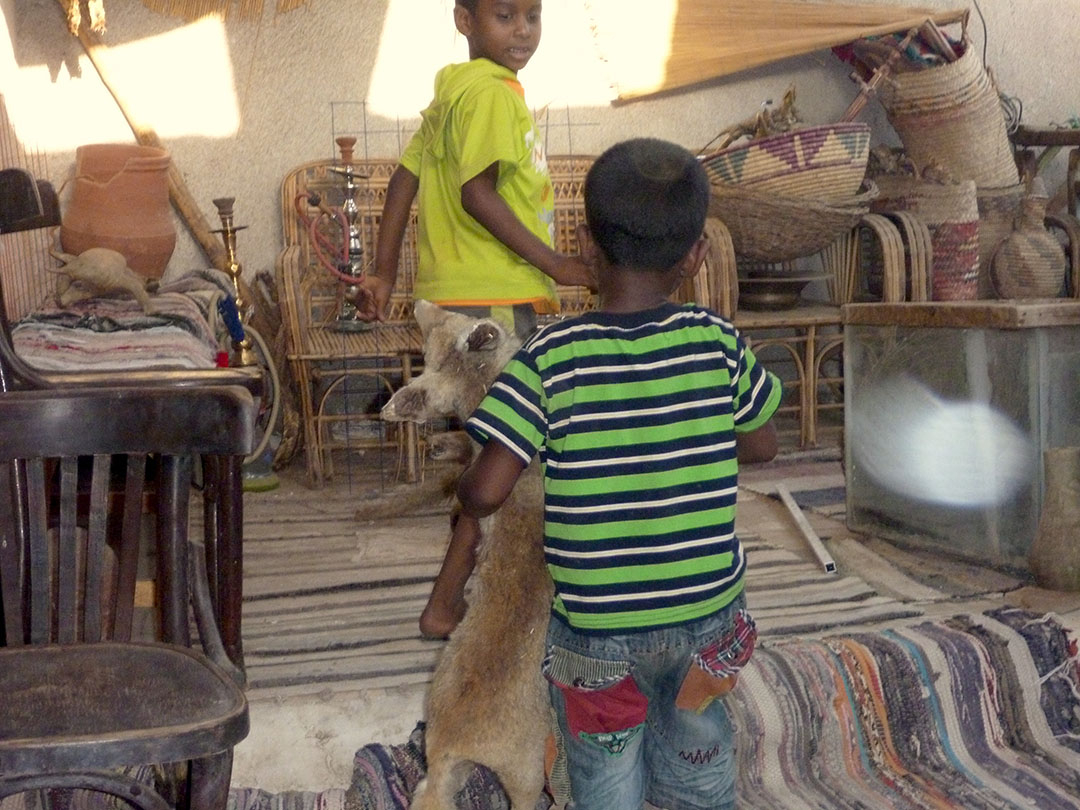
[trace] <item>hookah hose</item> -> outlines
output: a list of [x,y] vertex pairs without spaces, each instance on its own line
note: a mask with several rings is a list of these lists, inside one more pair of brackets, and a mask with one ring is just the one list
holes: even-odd
[[[294,200],[294,206],[298,217],[308,231],[310,243],[318,263],[339,280],[348,284],[355,284],[360,277],[343,272],[331,258],[336,253],[340,254],[338,258],[343,265],[348,266],[349,260],[349,227],[343,211],[331,209],[323,203],[318,193],[304,193],[297,194]],[[332,219],[336,221],[342,232],[341,248],[333,245],[320,227],[323,222]],[[304,203],[318,207],[321,213],[316,217],[312,217],[307,214]]]

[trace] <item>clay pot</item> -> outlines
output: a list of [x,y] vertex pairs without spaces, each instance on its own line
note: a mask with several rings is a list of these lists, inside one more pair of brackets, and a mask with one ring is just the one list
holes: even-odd
[[1029,193],[1023,199],[1012,231],[995,250],[990,265],[990,275],[995,291],[1000,298],[1047,298],[1060,296],[1064,287],[1066,264],[1064,248],[1046,228],[1044,222],[1046,213],[1047,197],[1037,193]]
[[170,210],[168,185],[169,153],[163,149],[133,144],[91,144],[77,147],[74,185],[61,223],[60,240],[64,252],[78,254],[92,247],[110,248],[124,255],[131,269],[147,278],[161,278],[175,247],[176,233]]
[[1036,533],[1029,550],[1028,559],[1029,568],[1040,586],[1054,590],[1080,592],[1080,525],[1080,447],[1046,448],[1044,456],[1045,494]]

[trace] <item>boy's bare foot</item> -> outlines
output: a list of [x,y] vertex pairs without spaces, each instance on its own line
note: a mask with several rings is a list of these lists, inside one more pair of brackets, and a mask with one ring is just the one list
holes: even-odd
[[444,605],[431,599],[424,609],[419,620],[419,626],[421,634],[424,638],[436,640],[445,640],[461,621],[464,616],[467,605],[464,600],[458,600],[451,606]]

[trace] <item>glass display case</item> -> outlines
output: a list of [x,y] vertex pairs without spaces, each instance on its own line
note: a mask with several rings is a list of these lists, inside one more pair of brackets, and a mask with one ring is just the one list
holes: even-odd
[[1042,453],[1047,447],[1080,446],[1080,301],[1055,299],[1034,301],[987,301],[849,305],[844,308],[845,457],[848,528],[1005,569],[1023,570],[1038,523],[1044,493]]

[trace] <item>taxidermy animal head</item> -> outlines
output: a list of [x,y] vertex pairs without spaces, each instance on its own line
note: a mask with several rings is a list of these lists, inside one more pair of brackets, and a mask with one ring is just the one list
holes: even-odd
[[391,421],[424,421],[453,414],[464,421],[471,414],[506,363],[521,345],[521,340],[493,319],[478,319],[445,310],[429,302],[421,300],[415,303],[415,314],[424,337],[424,372],[393,395],[381,411],[382,418]]
[[125,257],[117,251],[105,248],[95,247],[76,255],[50,250],[51,255],[63,263],[62,267],[49,271],[61,275],[57,285],[57,301],[62,306],[68,306],[75,302],[116,292],[126,292],[140,302],[144,312],[149,313],[152,307],[147,288],[147,280],[128,267]]

